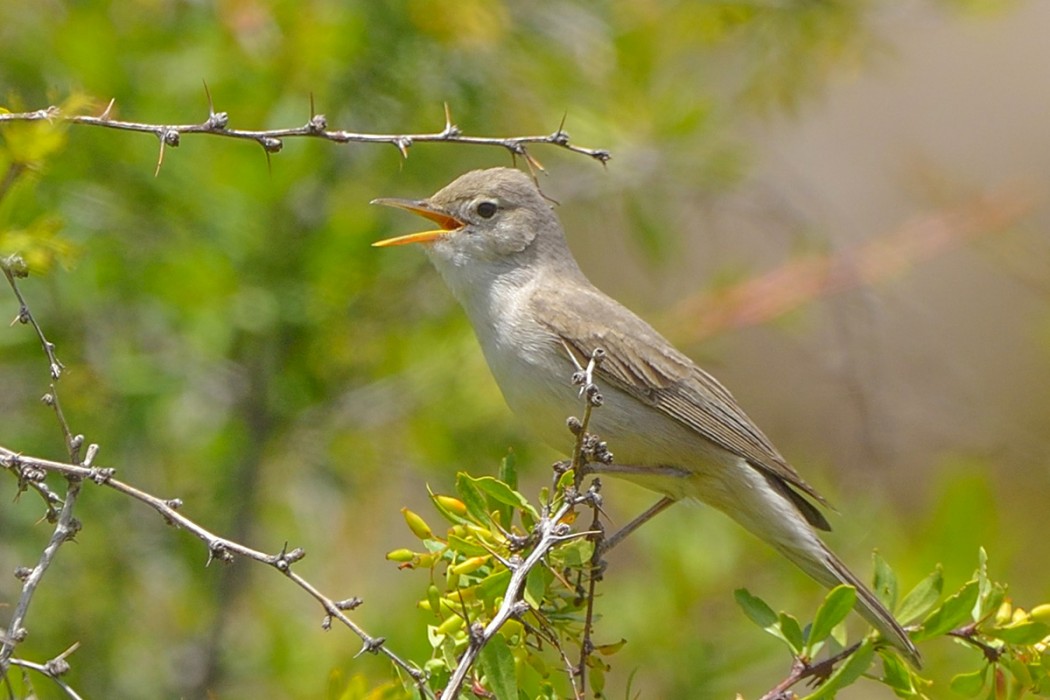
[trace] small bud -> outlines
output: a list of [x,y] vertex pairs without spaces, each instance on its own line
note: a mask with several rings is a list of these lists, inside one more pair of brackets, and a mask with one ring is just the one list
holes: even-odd
[[467,507],[461,500],[450,496],[441,495],[437,495],[433,497],[441,507],[450,512],[457,515],[465,515],[467,512]]
[[429,605],[431,611],[438,612],[440,609],[440,593],[436,585],[430,584],[427,590],[427,599],[426,601]]
[[452,615],[441,623],[436,629],[436,633],[443,635],[453,634],[461,629],[464,623],[464,619],[457,615]]
[[571,433],[578,436],[583,429],[582,422],[577,417],[571,416],[566,420],[566,424]]
[[1032,620],[1046,624],[1050,624],[1050,603],[1039,605],[1033,608],[1030,613]]
[[32,573],[33,569],[29,567],[19,566],[15,570],[14,574],[17,579],[24,582],[27,580]]
[[283,147],[283,143],[281,139],[269,137],[264,137],[259,140],[259,142],[267,153],[279,153]]
[[489,555],[483,555],[469,558],[460,563],[450,567],[450,571],[456,575],[463,575],[475,572],[487,563],[489,559]]
[[326,117],[322,114],[315,114],[310,120],[307,126],[310,131],[315,133],[324,131],[327,127],[327,122]]
[[404,548],[393,550],[386,554],[386,559],[391,561],[404,563],[406,562],[410,562],[415,558],[416,554],[411,550]]
[[407,508],[402,508],[401,511],[405,519],[408,526],[412,533],[422,540],[433,539],[433,533],[429,525],[424,521],[422,517]]
[[174,129],[167,129],[162,133],[162,138],[165,145],[172,147],[177,147],[180,145],[181,137],[180,132]]

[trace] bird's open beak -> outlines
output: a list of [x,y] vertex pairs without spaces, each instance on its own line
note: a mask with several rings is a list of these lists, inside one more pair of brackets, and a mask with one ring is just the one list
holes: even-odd
[[403,209],[424,217],[438,224],[442,228],[435,230],[425,231],[382,240],[373,243],[373,247],[383,247],[413,243],[422,243],[431,242],[451,232],[463,227],[465,224],[442,209],[432,204],[427,200],[411,200],[392,198],[378,198],[370,203]]

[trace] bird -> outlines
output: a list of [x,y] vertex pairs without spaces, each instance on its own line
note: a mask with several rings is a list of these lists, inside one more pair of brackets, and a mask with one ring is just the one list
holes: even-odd
[[553,206],[530,176],[511,167],[468,171],[426,199],[380,198],[371,203],[403,209],[431,220],[437,229],[375,241],[377,247],[419,244],[469,318],[489,367],[513,414],[551,447],[566,451],[565,418],[580,406],[577,388],[567,379],[600,348],[605,355],[592,372],[604,398],[602,407],[591,414],[589,428],[607,442],[615,459],[600,469],[639,484],[662,495],[650,515],[682,499],[696,499],[725,513],[827,588],[846,583],[856,589],[856,610],[916,667],[921,665],[920,654],[904,629],[870,589],[825,545],[818,532],[831,529],[819,508],[828,502],[798,474],[720,382],[688,358],[640,317],[595,287],[578,267]]

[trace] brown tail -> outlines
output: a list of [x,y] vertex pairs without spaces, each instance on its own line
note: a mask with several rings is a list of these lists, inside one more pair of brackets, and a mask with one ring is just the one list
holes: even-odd
[[871,590],[865,585],[832,553],[824,547],[823,561],[818,563],[807,556],[797,556],[797,552],[781,549],[783,553],[804,571],[819,582],[829,587],[841,584],[848,584],[856,589],[857,599],[855,606],[857,612],[878,630],[886,640],[901,651],[915,668],[921,668],[922,662],[920,653],[905,631],[890,612],[882,604]]

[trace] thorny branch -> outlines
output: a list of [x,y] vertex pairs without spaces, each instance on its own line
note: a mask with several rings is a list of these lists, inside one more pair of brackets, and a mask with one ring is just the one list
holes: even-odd
[[[179,499],[164,500],[114,478],[115,469],[93,466],[99,446],[91,443],[80,460],[84,437],[71,431],[59,403],[55,384],[52,380],[44,402],[53,408],[64,435],[70,461],[61,462],[23,455],[0,445],[0,467],[13,473],[18,479],[20,489],[33,488],[43,495],[48,506],[48,520],[55,522],[55,529],[37,564],[32,569],[21,567],[15,573],[23,582],[22,592],[7,630],[0,633],[0,678],[6,678],[8,668],[13,665],[39,671],[56,682],[69,698],[79,698],[78,694],[57,677],[69,669],[64,657],[76,649],[76,645],[46,664],[42,665],[13,657],[14,649],[26,636],[25,619],[35,591],[62,544],[74,538],[82,524],[72,515],[84,481],[107,487],[145,503],[163,516],[168,523],[188,531],[207,545],[209,563],[216,558],[228,563],[238,555],[273,566],[320,603],[326,613],[322,626],[328,630],[334,617],[358,636],[363,641],[362,652],[381,653],[414,680],[425,697],[431,697],[425,686],[425,674],[387,648],[383,637],[372,637],[344,614],[362,604],[358,597],[335,602],[292,569],[292,564],[305,557],[305,551],[299,548],[270,555],[214,534],[177,511],[182,504]],[[47,340],[18,287],[16,278],[25,276],[24,263],[16,256],[0,259],[0,265],[19,302],[19,310],[14,322],[29,324],[35,329],[48,359],[53,380],[60,377],[62,366],[55,355],[53,344]],[[69,486],[63,499],[51,491],[44,482],[48,473],[62,474]],[[54,516],[54,507],[61,503],[61,510]]]
[[422,672],[385,647],[383,637],[372,637],[343,613],[360,605],[362,601],[356,598],[336,601],[326,596],[301,576],[292,570],[292,565],[305,556],[305,551],[299,548],[268,554],[216,535],[177,511],[183,503],[178,499],[161,499],[115,478],[115,469],[78,465],[23,455],[0,445],[0,467],[12,471],[20,479],[41,479],[49,472],[107,487],[141,502],[156,510],[171,524],[187,531],[206,544],[208,551],[208,562],[217,559],[230,563],[238,555],[273,567],[289,578],[321,604],[327,614],[323,624],[326,629],[330,626],[332,618],[337,619],[363,640],[362,652],[382,653],[419,683],[423,680]]
[[[543,505],[543,515],[531,534],[536,543],[524,560],[517,558],[505,563],[512,573],[496,615],[486,624],[476,622],[471,625],[469,642],[440,698],[457,698],[469,673],[482,649],[499,631],[508,620],[521,617],[530,607],[523,597],[524,588],[530,571],[543,563],[551,549],[564,542],[584,537],[595,540],[595,552],[599,554],[602,534],[599,521],[601,509],[600,484],[596,478],[584,493],[579,491],[580,473],[586,473],[589,461],[609,455],[604,444],[586,431],[593,408],[602,405],[602,396],[593,381],[594,370],[604,357],[604,351],[598,348],[593,351],[586,367],[581,365],[570,350],[565,347],[577,369],[572,378],[572,383],[581,386],[580,396],[585,398],[583,419],[569,418],[569,428],[577,438],[571,461],[556,473],[574,470],[574,487],[568,490],[562,502]],[[574,668],[563,653],[576,698],[584,698],[586,685],[585,674],[587,660],[593,649],[590,639],[595,589],[601,565],[600,555],[596,553],[591,578],[583,640],[579,665]],[[598,526],[586,531],[572,532],[566,520],[576,506],[588,505],[594,510],[594,522]],[[577,687],[576,677],[581,681]]]
[[312,96],[309,121],[303,126],[263,130],[231,129],[229,113],[214,110],[210,93],[205,86],[209,107],[208,117],[200,124],[155,124],[114,119],[111,114],[116,100],[112,100],[99,116],[64,115],[57,106],[21,113],[0,113],[0,123],[11,121],[52,121],[153,134],[159,141],[159,154],[155,173],[159,173],[167,147],[179,147],[183,134],[200,134],[254,141],[262,147],[268,158],[281,151],[286,138],[317,138],[338,143],[373,143],[394,145],[406,159],[409,149],[416,143],[449,143],[503,148],[516,157],[521,156],[533,170],[543,170],[542,165],[529,153],[528,146],[535,144],[548,144],[587,156],[605,165],[612,157],[608,150],[585,148],[571,143],[569,134],[564,130],[564,120],[557,130],[547,135],[504,137],[466,136],[452,121],[449,106],[445,104],[445,126],[440,131],[416,134],[375,134],[329,129],[326,117],[314,111]]

